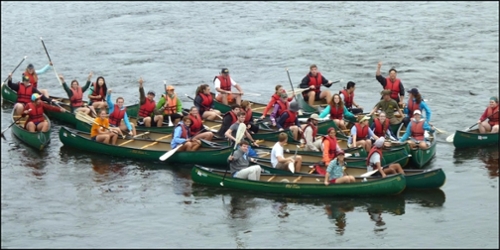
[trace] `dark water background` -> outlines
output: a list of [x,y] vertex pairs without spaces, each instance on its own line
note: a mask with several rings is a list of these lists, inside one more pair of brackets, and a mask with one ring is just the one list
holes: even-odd
[[[145,80],[145,88],[160,92],[164,79],[174,86],[187,107],[192,105],[184,94],[193,95],[198,84],[209,83],[222,67],[228,67],[234,79],[248,92],[261,93],[261,97],[248,97],[257,102],[267,102],[277,83],[289,87],[285,68],[289,69],[293,83],[297,85],[313,62],[329,80],[343,79],[343,83],[332,86],[331,90],[339,90],[349,80],[357,82],[356,100],[367,110],[377,102],[381,86],[375,79],[377,61],[383,61],[382,74],[395,67],[406,88],[419,87],[433,112],[432,123],[449,133],[438,135],[437,154],[428,167],[445,169],[447,182],[441,189],[430,192],[407,192],[396,197],[378,198],[349,198],[295,199],[244,193],[192,185],[188,168],[102,156],[64,147],[57,137],[59,126],[55,121],[51,145],[43,152],[37,152],[21,143],[7,131],[7,140],[2,140],[1,248],[120,248],[124,247],[171,248],[348,248],[397,247],[420,248],[498,248],[499,223],[498,208],[498,147],[457,151],[444,139],[456,130],[471,126],[483,112],[491,95],[498,95],[499,64],[498,2],[88,2],[2,2],[2,53],[1,76],[4,80],[25,55],[28,59],[14,74],[14,80],[18,81],[27,63],[33,63],[38,70],[48,62],[40,40],[42,36],[58,73],[83,83],[89,72],[104,76],[115,97],[121,94],[129,104],[138,100],[137,80],[141,75]],[[40,76],[39,85],[58,97],[66,95],[52,72]],[[2,106],[2,130],[10,124],[11,104]]]

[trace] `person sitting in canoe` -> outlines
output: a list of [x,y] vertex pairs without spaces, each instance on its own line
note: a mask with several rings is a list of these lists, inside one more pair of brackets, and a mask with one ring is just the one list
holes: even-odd
[[[355,86],[356,82],[349,81],[346,86],[346,87],[339,91],[339,94],[345,105],[348,111],[355,115],[361,113],[363,113],[363,108],[354,101],[354,92],[356,88]],[[354,104],[355,108],[352,108]]]
[[[29,77],[30,79],[30,83],[34,88],[38,89],[38,75],[44,74],[50,69],[52,69],[52,65],[53,65],[52,61],[49,61],[49,64],[45,65],[42,69],[38,70],[35,70],[34,65],[30,63],[27,67],[24,73],[24,75]],[[42,93],[45,97],[49,98],[49,94],[47,90],[45,89],[39,89],[40,93]]]
[[273,168],[284,170],[289,170],[288,164],[293,162],[294,166],[294,172],[300,172],[301,167],[302,163],[302,157],[299,155],[284,158],[284,152],[283,145],[287,143],[288,139],[288,133],[281,132],[278,136],[278,142],[276,142],[271,151],[270,160]]
[[222,124],[216,134],[219,137],[223,137],[230,126],[236,122],[237,122],[238,118],[237,117],[238,113],[240,113],[240,105],[236,104],[231,104],[231,110],[225,113],[223,116]]
[[425,115],[425,120],[429,123],[430,123],[431,115],[431,111],[423,99],[417,88],[412,88],[412,89],[408,91],[409,95],[408,99],[408,103],[406,105],[403,110],[403,112],[405,116],[403,120],[403,124],[407,127],[409,122],[412,117],[413,119],[413,112],[417,109],[421,111],[425,110],[426,116]]
[[388,73],[389,73],[389,77],[382,77],[380,69],[381,71],[382,61],[377,64],[376,76],[376,80],[381,84],[384,89],[389,91],[389,97],[393,100],[398,104],[398,107],[403,107],[404,103],[404,96],[405,92],[404,89],[405,89],[401,81],[397,76],[397,70],[393,68],[390,69]]
[[332,160],[336,158],[339,154],[343,152],[342,148],[339,146],[337,141],[335,128],[331,127],[327,129],[327,135],[323,136],[322,140],[322,147],[323,151],[322,158],[322,163],[324,163],[324,166],[328,166]]
[[303,132],[301,126],[301,125],[298,119],[298,114],[299,106],[297,102],[292,102],[289,106],[289,108],[283,112],[281,114],[278,119],[276,124],[280,131],[287,129],[291,130],[294,137],[294,140],[299,141],[300,137]]
[[190,131],[190,127],[192,123],[191,119],[187,116],[184,116],[180,122],[176,126],[174,130],[171,145],[172,149],[176,148],[177,146],[182,145],[177,151],[196,151],[201,145],[201,141],[197,139],[192,138]]
[[416,149],[418,147],[421,149],[426,149],[430,147],[430,142],[424,135],[426,130],[430,132],[430,133],[434,133],[434,126],[429,124],[423,119],[421,119],[421,111],[417,109],[413,112],[413,117],[406,128],[406,132],[398,141],[403,142],[410,138],[408,141],[412,149]]
[[[377,117],[373,119],[373,122],[370,128],[377,137],[381,137],[388,138],[391,140],[395,141],[396,140],[396,136],[395,136],[390,128],[390,124],[388,119],[387,119],[385,111],[381,111]],[[391,143],[387,142],[385,146],[390,148]]]
[[98,117],[96,117],[92,125],[90,134],[91,140],[108,144],[116,145],[117,140],[119,135],[123,136],[121,130],[114,128],[110,127],[109,120],[107,117],[106,109],[100,109]]
[[329,90],[325,90],[321,91],[321,86],[323,85],[329,88],[333,82],[325,78],[318,70],[317,66],[313,63],[310,67],[310,72],[303,78],[299,87],[302,88],[308,88],[311,90],[307,90],[302,93],[304,100],[307,101],[310,106],[314,106],[314,101],[318,101],[324,98],[328,102],[331,98],[331,94]]
[[109,121],[110,125],[118,128],[125,133],[128,129],[130,136],[136,136],[136,130],[134,124],[130,123],[128,116],[126,112],[126,108],[124,105],[124,98],[119,96],[116,100],[116,104],[112,103],[111,97],[112,89],[109,89],[107,93],[106,100],[107,104],[109,108]]
[[[369,116],[370,116],[375,113],[379,108],[380,110],[385,112],[387,117],[392,125],[399,124],[401,123],[404,116],[404,115],[402,111],[398,105],[397,102],[392,99],[391,98],[390,93],[391,95],[391,90],[383,90],[381,93],[383,99],[378,102],[373,109],[368,115]],[[396,117],[394,114],[394,113],[396,109],[400,117]]]
[[156,125],[156,127],[163,127],[163,114],[157,114],[158,110],[156,110],[155,93],[153,90],[149,90],[146,97],[143,85],[144,81],[142,77],[138,80],[139,84],[139,92],[140,96],[139,105],[140,105],[138,113],[137,126],[151,127],[153,121]]
[[250,101],[246,100],[245,100],[241,102],[240,109],[241,112],[245,112],[246,114],[244,123],[246,124],[248,132],[249,130],[250,132],[250,133],[254,134],[258,133],[259,129],[259,125],[255,124],[253,121],[252,111],[251,107],[252,103]]
[[[237,142],[236,141],[236,134],[240,123],[244,123],[244,121],[246,117],[246,113],[242,111],[240,111],[237,115],[237,121],[231,125],[224,135],[227,138],[235,143],[239,143]],[[251,133],[249,133],[247,128],[247,130],[245,130],[245,136],[242,138],[245,138],[251,141],[251,145],[257,147],[259,146],[256,141],[252,138]],[[250,154],[253,155],[253,153]]]
[[301,144],[305,146],[305,150],[318,152],[322,150],[321,149],[322,140],[317,140],[316,137],[317,137],[318,123],[320,119],[318,114],[311,114],[311,115],[308,119],[306,124],[303,128],[303,134],[301,140]]
[[285,90],[281,89],[279,93],[279,99],[274,103],[272,113],[271,111],[270,118],[273,127],[277,126],[277,121],[280,116],[288,109],[289,109],[290,103],[288,100],[288,96]]
[[369,123],[370,117],[368,116],[364,116],[359,122],[355,123],[353,127],[351,129],[351,135],[348,140],[348,145],[350,145],[350,147],[354,147],[354,148],[358,146],[364,148],[367,153],[371,150],[372,146],[371,138],[378,139],[379,137],[373,133],[372,129],[369,127]]
[[63,108],[56,107],[42,102],[41,97],[44,96],[37,93],[33,93],[31,97],[31,102],[26,104],[22,113],[23,117],[27,115],[29,116],[25,124],[25,128],[30,132],[47,132],[49,129],[49,122],[46,121],[44,117],[44,110],[48,110],[56,112],[63,112],[67,111]]
[[182,103],[175,93],[175,88],[170,85],[166,87],[166,94],[162,95],[156,106],[156,109],[163,113],[163,118],[164,122],[168,121],[169,126],[173,124],[174,126],[180,121],[183,116],[182,111]]
[[499,131],[499,106],[498,104],[499,102],[497,97],[491,97],[489,100],[489,105],[484,112],[478,121],[479,129],[480,133],[488,133],[486,132],[494,133],[498,133]]
[[367,158],[367,172],[369,172],[377,169],[380,170],[371,176],[381,176],[385,179],[386,175],[399,173],[406,174],[399,163],[391,163],[388,167],[382,168],[381,160],[383,159],[383,152],[382,150],[384,146],[385,138],[381,137],[375,141],[373,148],[369,152]]
[[338,128],[342,130],[346,130],[347,129],[346,125],[344,121],[344,116],[348,119],[356,121],[356,118],[352,113],[348,111],[346,106],[344,104],[339,94],[334,94],[330,102],[329,103],[321,113],[319,116],[320,118],[324,118],[329,114],[330,119],[334,121]]
[[345,174],[344,171],[345,166],[344,157],[344,153],[343,151],[338,153],[336,158],[329,162],[328,167],[327,167],[325,176],[324,180],[324,184],[327,186],[330,184],[335,184],[348,183],[355,182],[355,180],[354,176]]
[[7,83],[9,87],[17,93],[17,99],[15,104],[13,108],[15,109],[14,115],[18,116],[22,114],[24,110],[25,105],[31,102],[32,94],[36,93],[41,96],[41,100],[49,103],[56,102],[42,94],[39,90],[31,85],[30,80],[28,76],[23,75],[22,82],[14,83],[12,81],[12,73],[9,73],[8,77],[8,81]]
[[107,107],[106,96],[108,90],[104,77],[100,76],[99,76],[94,83],[90,86],[89,91],[90,94],[88,95],[89,101],[89,105],[93,106],[95,110],[105,108]]
[[[234,81],[229,74],[229,70],[223,67],[219,75],[214,77],[213,84],[214,82],[214,87],[218,94],[216,97],[216,100],[226,105],[233,102],[239,105],[241,104],[241,99],[243,94],[244,94],[242,89],[239,84]],[[238,93],[233,93],[231,89],[234,87],[240,92]]]
[[248,155],[248,148],[249,144],[244,139],[239,143],[239,147],[233,154],[228,157],[228,162],[230,167],[231,175],[232,177],[236,178],[252,180],[256,181],[260,180],[261,171],[261,167],[258,165],[251,165],[250,167],[250,162],[256,163],[256,161]]
[[195,140],[202,139],[204,140],[211,141],[213,137],[213,133],[209,131],[202,132],[202,130],[204,130],[203,122],[201,117],[196,106],[192,106],[189,112],[188,116],[191,120],[192,122],[190,126],[190,134],[193,135],[193,139]]
[[212,120],[216,120],[220,115],[221,117],[221,112],[218,110],[214,109],[214,101],[212,97],[210,88],[208,84],[201,84],[197,89],[195,95],[194,104],[197,108],[200,114],[203,119]]
[[93,106],[87,106],[89,107],[84,106],[83,98],[83,94],[90,86],[91,82],[92,72],[90,72],[86,82],[85,86],[81,87],[76,79],[71,81],[71,87],[68,86],[64,79],[63,75],[59,74],[59,79],[61,80],[63,88],[67,94],[70,100],[70,104],[71,110],[74,113],[78,112],[82,112],[89,116],[92,111],[92,115],[97,116],[97,114]]
[[[274,108],[274,106],[278,100],[280,100],[282,91],[283,92],[286,92],[283,87],[283,86],[279,84],[275,86],[275,92],[272,96],[270,100],[264,110],[261,117],[260,118],[261,120],[264,119],[269,111],[270,110]],[[293,99],[293,95],[287,98],[288,103],[289,101],[290,103]]]

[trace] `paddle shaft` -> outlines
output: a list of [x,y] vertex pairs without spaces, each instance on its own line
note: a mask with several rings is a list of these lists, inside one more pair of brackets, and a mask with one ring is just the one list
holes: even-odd
[[[49,54],[45,44],[42,38],[43,37],[40,37],[42,44],[44,48],[46,54],[48,58],[50,63],[52,63],[52,61]],[[52,64],[52,67],[54,70],[55,75],[61,85],[62,85],[62,83],[60,79],[54,66]]]
[[[197,100],[193,98],[186,94],[185,94],[188,98],[192,100],[201,106],[202,106],[208,111],[212,108],[208,107],[197,101],[195,101]],[[219,117],[220,119],[224,119],[219,115],[216,116]]]
[[[181,147],[187,142],[189,141],[187,140],[180,144],[175,148],[167,152],[158,158],[162,161],[163,161],[167,160],[169,158]],[[200,131],[199,131],[190,137],[191,138],[192,138],[204,130],[200,129]],[[175,133],[175,132],[176,131],[172,132]]]
[[[391,165],[392,164],[399,162],[399,161],[404,159],[412,155],[408,155],[408,156],[403,157],[390,163],[384,165],[379,168],[383,169]],[[374,174],[378,171],[380,170],[378,168],[369,172],[363,173],[365,174],[360,175],[360,177],[366,177],[370,176]]]
[[[289,81],[292,91],[293,92],[295,92],[294,89],[292,81],[289,73],[288,68],[286,68],[286,70]],[[293,96],[296,102],[298,103],[298,101],[295,94]]]
[[[104,126],[95,121],[94,118],[90,117],[90,115],[87,119],[87,117],[84,113],[80,112],[77,112],[76,117],[77,119],[87,123],[88,122],[90,122],[110,131],[118,135],[120,135],[120,134],[112,130],[111,129]],[[126,138],[125,137],[123,134],[122,139]]]
[[[27,57],[26,55],[21,61],[14,69],[11,73],[13,74],[18,68],[25,60]],[[3,81],[5,82],[10,78],[8,77]]]
[[[239,143],[245,134],[246,132],[246,126],[244,123],[240,123],[237,131],[235,139],[235,144],[231,155],[232,157]],[[228,167],[225,172],[222,180],[220,183],[221,187],[222,186],[228,171],[230,167],[230,165],[228,165]]]
[[[22,116],[17,119],[12,123],[5,129],[1,132],[1,137],[4,138],[5,138],[3,134],[11,127],[15,124],[22,118],[24,117],[21,115]],[[28,112],[32,110],[30,109],[29,109]]]

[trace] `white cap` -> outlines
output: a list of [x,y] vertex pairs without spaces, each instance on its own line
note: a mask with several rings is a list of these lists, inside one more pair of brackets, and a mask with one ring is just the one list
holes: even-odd
[[416,109],[413,113],[414,115],[417,114],[421,115],[421,111],[417,109],[417,111]]

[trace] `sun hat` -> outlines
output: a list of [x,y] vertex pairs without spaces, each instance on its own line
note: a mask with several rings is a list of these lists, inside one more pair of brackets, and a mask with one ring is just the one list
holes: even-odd
[[417,111],[416,109],[413,113],[413,115],[417,114],[421,115],[421,111],[417,109]]
[[41,97],[38,93],[34,93],[33,95],[32,93],[31,100],[34,101],[41,98]]
[[320,118],[318,114],[315,113],[313,114],[309,117],[309,119],[313,119],[319,121],[320,121]]
[[360,123],[366,120],[370,120],[370,117],[369,116],[365,116],[359,121]]
[[384,137],[380,137],[375,141],[374,146],[378,148],[382,148],[384,144],[385,140],[385,138]]
[[167,91],[176,89],[171,85],[170,85],[168,86],[167,87]]

